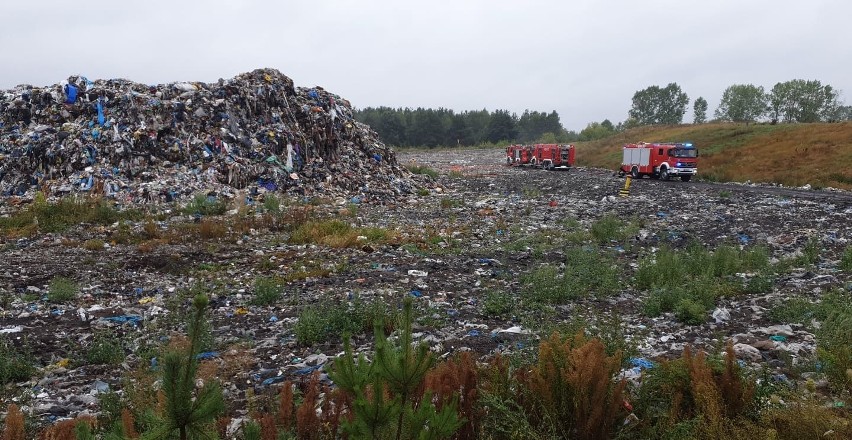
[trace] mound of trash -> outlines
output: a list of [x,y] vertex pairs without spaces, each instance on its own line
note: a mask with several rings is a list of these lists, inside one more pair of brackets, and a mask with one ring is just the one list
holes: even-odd
[[267,191],[280,191],[302,196],[357,197],[363,200],[384,200],[415,192],[418,184],[410,173],[398,164],[394,154],[370,127],[354,120],[350,102],[319,87],[309,88],[295,87],[292,80],[275,69],[260,69],[213,83],[181,82],[148,86],[122,79],[92,81],[82,76],[70,76],[67,81],[42,88],[24,84],[0,93],[0,195],[30,198],[38,191],[55,196],[78,192],[94,193],[124,203],[159,203],[183,199],[201,192],[214,192],[231,198],[241,189],[250,194]]

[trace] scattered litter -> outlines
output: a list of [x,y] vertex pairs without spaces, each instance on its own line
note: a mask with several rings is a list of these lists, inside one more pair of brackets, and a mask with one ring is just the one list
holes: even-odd
[[128,323],[133,326],[139,325],[142,321],[142,316],[136,315],[120,315],[122,316],[105,317],[99,318],[102,320],[113,323],[118,324],[123,324]]

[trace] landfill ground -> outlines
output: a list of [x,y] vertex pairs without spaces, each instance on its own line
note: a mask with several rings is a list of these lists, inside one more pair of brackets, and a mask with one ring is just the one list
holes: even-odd
[[[173,210],[161,212],[151,219],[106,226],[79,225],[66,232],[4,239],[0,287],[3,291],[1,333],[32,354],[39,368],[31,378],[7,386],[3,399],[22,403],[25,411],[45,422],[100,411],[100,398],[113,390],[129,399],[150,385],[141,378],[157,362],[149,360],[157,348],[181,329],[190,292],[200,290],[211,294],[213,339],[201,370],[221,380],[232,416],[245,416],[247,389],[255,396],[273,393],[282,380],[297,380],[312,371],[326,372],[343,347],[339,336],[324,333],[332,324],[301,335],[316,341],[305,345],[297,336],[298,321],[337,308],[352,311],[355,303],[379,302],[395,311],[405,296],[413,297],[417,315],[415,335],[442,358],[468,349],[484,360],[496,353],[532,357],[538,333],[583,324],[623,335],[636,358],[678,357],[686,345],[715,352],[730,339],[744,365],[764,367],[779,380],[794,383],[817,373],[807,369],[816,349],[811,327],[779,318],[770,311],[792,298],[815,301],[828,292],[850,292],[852,276],[840,266],[852,235],[852,193],[753,185],[644,180],[632,181],[627,198],[618,196],[626,181],[611,170],[585,168],[551,171],[504,166],[500,149],[397,152],[399,164],[424,166],[439,173],[434,180],[420,176],[422,191],[390,201],[338,197],[282,203],[281,223],[303,216],[338,220],[372,232],[340,247],[321,243],[293,244],[292,230],[251,211],[198,218]],[[719,299],[699,325],[682,324],[671,311],[651,318],[641,305],[650,292],[638,289],[634,277],[640,261],[662,248],[685,249],[691,242],[704,246],[765,247],[773,262],[790,261],[762,291]],[[527,275],[554,267],[552,283],[558,286],[574,249],[587,249],[611,259],[619,280],[615,293],[604,296],[577,292],[573,300],[534,310],[523,309]],[[91,346],[105,335],[122,344],[124,358],[111,364],[92,364]],[[47,301],[51,281],[58,277],[70,278],[79,289],[75,299],[64,302]],[[271,305],[257,305],[257,280],[268,278],[283,283],[280,299]],[[589,231],[604,219],[617,222],[612,238],[599,241]],[[370,350],[371,331],[353,334],[354,349]],[[819,256],[808,261],[801,258],[816,247]],[[119,239],[127,230],[136,240]],[[735,274],[746,282],[754,274]],[[345,312],[334,319],[351,319]]]

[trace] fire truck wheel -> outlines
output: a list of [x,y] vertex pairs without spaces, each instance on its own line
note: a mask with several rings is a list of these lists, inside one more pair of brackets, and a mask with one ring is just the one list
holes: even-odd
[[630,174],[633,179],[637,179],[640,177],[638,167],[634,167],[636,166],[632,167]]
[[507,165],[511,165],[512,163],[512,159],[508,157],[507,156],[506,162],[507,160]]
[[669,180],[669,174],[667,168],[662,168],[660,171],[660,180],[666,181]]
[[684,175],[680,177],[683,182],[689,182],[692,176],[690,175]]

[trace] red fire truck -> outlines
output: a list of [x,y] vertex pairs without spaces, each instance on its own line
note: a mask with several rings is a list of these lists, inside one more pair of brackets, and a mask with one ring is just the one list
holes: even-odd
[[692,143],[638,143],[623,145],[623,157],[620,174],[629,174],[635,179],[646,175],[668,181],[672,176],[678,176],[683,181],[689,181],[697,172],[697,162],[698,152]]
[[558,168],[562,168],[566,169],[572,167],[575,161],[575,147],[572,145],[548,144],[535,144],[533,148],[533,156],[531,160],[532,165],[550,170],[554,170]]
[[514,144],[507,147],[506,154],[506,161],[507,165],[523,165],[535,163],[533,159],[533,147],[528,145],[522,145]]

